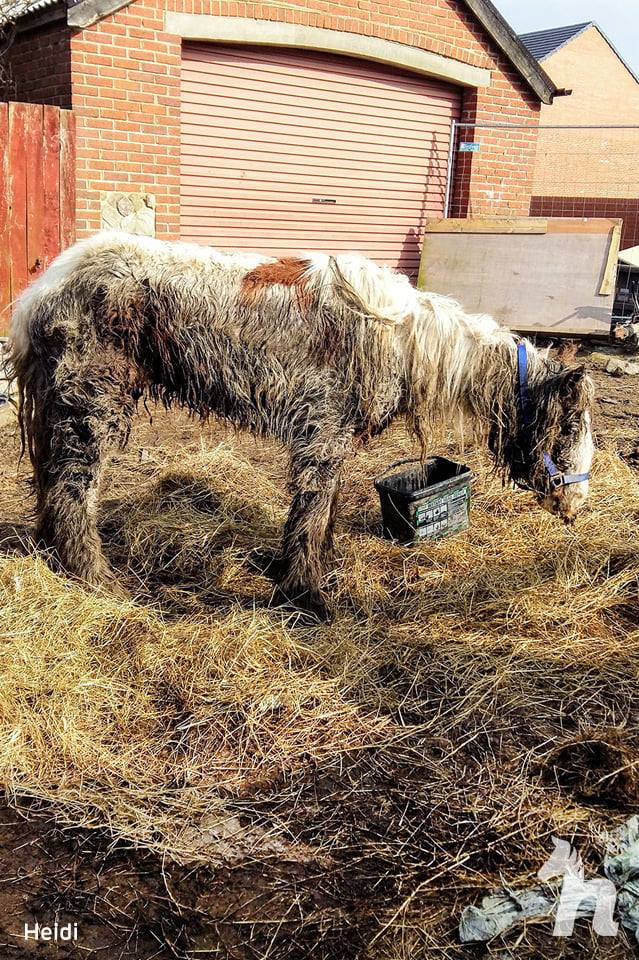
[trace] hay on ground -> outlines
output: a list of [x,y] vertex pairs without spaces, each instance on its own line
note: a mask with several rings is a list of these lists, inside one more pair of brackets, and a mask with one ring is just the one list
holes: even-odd
[[[636,549],[639,487],[630,470],[612,452],[601,451],[594,465],[591,506],[574,528],[566,528],[534,505],[530,496],[486,479],[486,466],[472,452],[465,457],[477,471],[471,529],[458,537],[406,549],[378,538],[379,511],[371,481],[389,461],[411,449],[399,433],[353,460],[347,471],[337,535],[338,561],[330,583],[336,618],[327,625],[300,628],[283,611],[267,607],[272,585],[246,561],[254,547],[275,546],[287,506],[278,454],[252,458],[250,442],[241,438],[203,447],[193,426],[188,439],[118,456],[105,487],[104,536],[124,594],[94,593],[53,573],[34,555],[0,559],[0,776],[9,795],[45,798],[67,823],[101,828],[186,863],[228,865],[277,858],[301,864],[341,901],[340,912],[315,899],[301,919],[322,943],[331,930],[356,926],[362,943],[379,957],[430,957],[451,951],[460,909],[503,880],[528,886],[551,848],[551,834],[572,838],[596,865],[603,830],[625,818],[637,799],[637,709],[639,556]],[[535,957],[534,930],[520,949]],[[595,748],[596,774],[585,770]]]

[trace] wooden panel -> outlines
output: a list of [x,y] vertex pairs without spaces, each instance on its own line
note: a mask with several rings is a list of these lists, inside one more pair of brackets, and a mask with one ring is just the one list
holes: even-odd
[[430,219],[426,222],[425,231],[432,233],[507,234],[582,233],[600,234],[623,222],[617,218],[564,218],[522,217],[520,218],[478,218],[474,219],[458,218],[440,218]]
[[33,104],[11,103],[0,105],[0,335],[6,334],[9,326],[10,304],[20,293],[75,237],[75,136],[72,113],[56,107]]
[[60,139],[61,143],[60,156],[60,210],[61,230],[60,235],[61,249],[65,249],[75,241],[75,212],[76,204],[75,181],[75,128],[74,117],[71,111],[63,110],[60,113]]
[[615,224],[610,232],[609,248],[601,286],[599,291],[600,295],[606,295],[615,294],[617,271],[622,230],[622,222]]
[[30,281],[44,269],[43,221],[44,217],[43,174],[43,106],[29,103],[25,120],[25,151],[27,202],[27,269]]
[[185,43],[183,50],[181,98],[181,237],[230,249],[246,249],[275,254],[289,254],[307,250],[357,251],[416,275],[425,219],[442,215],[446,188],[448,152],[452,120],[459,116],[461,105],[460,88],[374,63],[308,51]]
[[546,234],[426,233],[424,241],[419,285],[423,289],[457,298],[467,311],[488,313],[516,331],[544,333],[548,335],[583,334],[608,335],[610,328],[614,291],[601,294],[615,221],[603,220],[596,222],[564,220],[564,232],[558,232],[558,222]]
[[9,111],[8,104],[0,104],[0,335],[6,335],[9,324],[9,306],[11,302],[11,263],[9,191]]
[[9,103],[9,232],[11,255],[11,278],[12,296],[15,297],[26,285],[29,277],[27,265],[27,194],[26,171],[26,126],[29,105],[18,103]]
[[486,218],[476,219],[440,218],[427,221],[426,226],[426,232],[435,233],[483,233],[506,234],[520,233],[527,234],[543,234],[548,232],[548,220],[544,218],[524,217],[526,218]]
[[621,225],[622,221],[617,218],[549,218],[548,223],[548,232],[553,233],[566,234],[575,233],[581,235],[588,234],[609,235],[613,228]]
[[43,252],[45,264],[50,263],[60,250],[61,227],[60,222],[60,111],[58,107],[45,106],[43,116]]

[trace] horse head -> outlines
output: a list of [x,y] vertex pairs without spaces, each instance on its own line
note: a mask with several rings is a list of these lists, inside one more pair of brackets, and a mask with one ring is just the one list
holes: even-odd
[[495,428],[488,440],[494,451],[496,445],[505,470],[517,485],[534,492],[541,507],[571,524],[586,502],[594,448],[591,427],[591,408],[593,396],[593,386],[583,367],[569,368],[548,360],[521,343],[517,346],[517,363],[513,393],[514,400],[505,425],[499,424],[499,440]]

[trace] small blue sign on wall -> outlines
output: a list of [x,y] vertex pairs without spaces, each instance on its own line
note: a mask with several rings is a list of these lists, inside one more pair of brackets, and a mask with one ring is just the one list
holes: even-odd
[[459,152],[478,152],[480,148],[480,144],[477,142],[461,142],[459,146]]

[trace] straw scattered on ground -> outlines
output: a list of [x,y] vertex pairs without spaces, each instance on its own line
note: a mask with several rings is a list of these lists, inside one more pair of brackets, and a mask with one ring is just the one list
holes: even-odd
[[[371,479],[412,448],[399,432],[350,461],[346,474],[337,537],[338,561],[329,584],[336,617],[327,625],[301,628],[283,611],[267,607],[273,585],[248,563],[251,549],[276,545],[287,505],[282,452],[216,432],[203,443],[194,424],[178,438],[138,442],[116,458],[105,483],[103,532],[123,595],[97,594],[54,574],[39,558],[5,553],[0,562],[0,777],[10,796],[46,799],[65,823],[102,828],[181,863],[237,870],[259,861],[265,880],[258,909],[240,896],[237,919],[251,931],[249,956],[297,956],[419,958],[468,955],[455,942],[460,909],[500,883],[532,885],[555,835],[574,840],[594,873],[601,860],[605,831],[626,818],[639,802],[638,680],[639,487],[631,471],[609,450],[597,454],[590,508],[572,529],[539,510],[528,494],[503,489],[472,450],[463,456],[476,471],[471,530],[454,538],[406,550],[379,539],[379,507]],[[516,956],[564,956],[547,929],[533,925],[518,943]],[[623,935],[601,956],[631,956]]]

